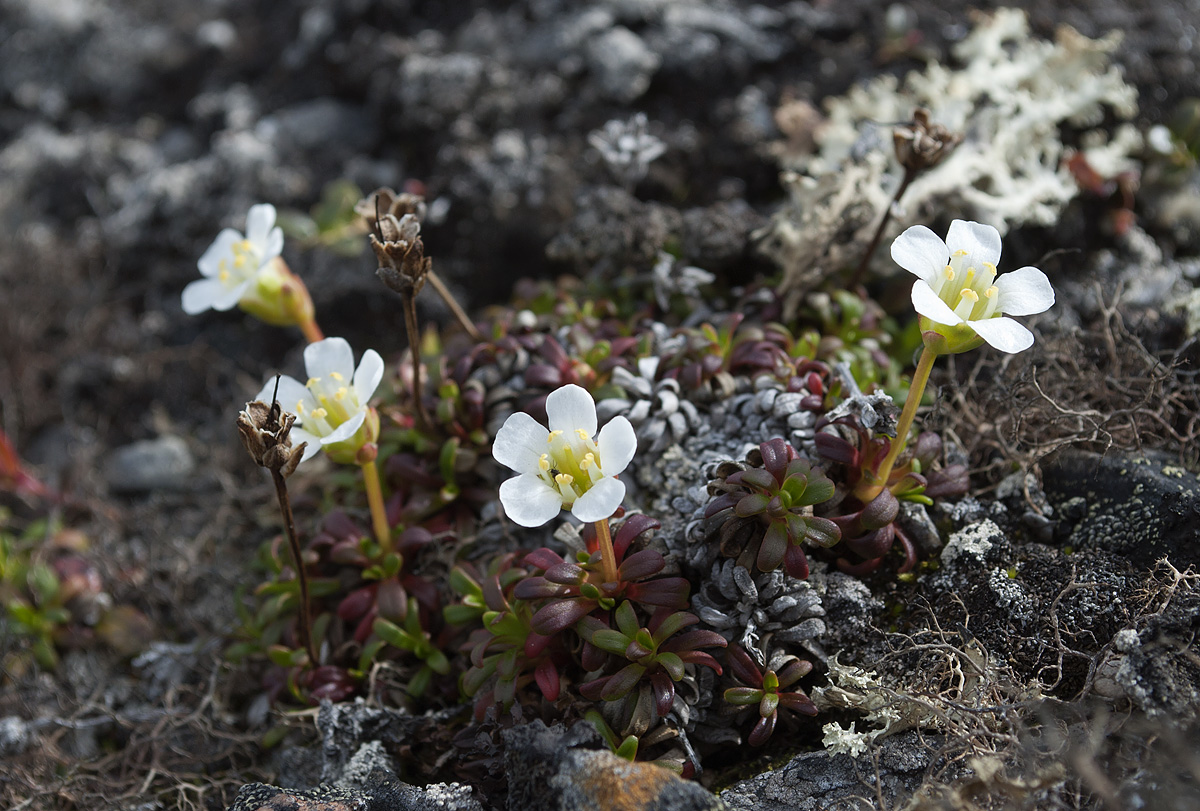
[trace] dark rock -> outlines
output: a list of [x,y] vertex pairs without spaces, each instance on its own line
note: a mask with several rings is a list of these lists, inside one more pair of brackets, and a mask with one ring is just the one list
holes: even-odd
[[742,199],[714,204],[710,207],[688,210],[683,215],[683,227],[682,242],[684,256],[708,269],[718,269],[734,263],[743,258],[752,232],[767,222]]
[[545,811],[695,811],[725,807],[712,794],[696,783],[685,781],[671,772],[656,765],[626,761],[606,751],[589,748],[603,744],[590,725],[580,724],[568,732],[559,726],[547,728],[540,720],[504,731],[509,789],[507,808],[512,811],[540,808]]
[[1182,468],[1162,461],[1114,454],[1106,456],[1068,450],[1043,467],[1046,493],[1054,504],[1059,504],[1081,496],[1087,500],[1086,514],[1075,524],[1066,542],[1078,549],[1101,549],[1121,555],[1136,566],[1148,569],[1165,556],[1180,569],[1200,563],[1200,483],[1195,475]]
[[162,490],[182,490],[193,486],[196,464],[186,442],[182,438],[174,436],[164,436],[155,439],[136,442],[116,449],[104,465],[106,479],[111,490],[120,493],[135,493]]
[[284,789],[259,783],[243,786],[229,811],[483,811],[480,803],[471,797],[470,789],[464,786],[439,784],[417,787],[395,781],[383,774],[374,774],[363,788],[344,788],[326,785],[307,791]]
[[[815,811],[843,807],[838,801],[845,798],[881,795],[888,808],[899,807],[920,785],[932,754],[936,752],[938,736],[906,732],[880,741],[878,766],[868,763],[856,764],[855,759],[846,754],[832,755],[825,752],[816,752],[799,755],[784,766],[738,783],[721,793],[720,797],[730,809],[741,811]],[[853,801],[846,799],[846,808],[858,807]]]

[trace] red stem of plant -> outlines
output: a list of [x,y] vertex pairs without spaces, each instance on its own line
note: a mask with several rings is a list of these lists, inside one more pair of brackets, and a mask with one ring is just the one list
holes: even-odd
[[282,474],[277,470],[272,470],[272,475],[284,523],[285,533],[288,538],[300,589],[300,626],[299,631],[302,645],[308,653],[311,666],[316,667],[319,661],[312,637],[308,583],[299,542],[295,529],[294,520],[285,480]]

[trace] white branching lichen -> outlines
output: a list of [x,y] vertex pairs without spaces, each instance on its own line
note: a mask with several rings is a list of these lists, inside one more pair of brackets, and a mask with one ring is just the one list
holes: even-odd
[[[1120,39],[1119,31],[1094,41],[1065,26],[1059,29],[1055,43],[1032,39],[1024,12],[1000,8],[953,49],[957,69],[933,62],[923,71],[910,73],[902,83],[892,76],[879,77],[827,102],[827,119],[813,132],[814,151],[781,150],[783,182],[792,200],[761,233],[764,251],[784,267],[783,292],[795,303],[814,280],[856,261],[905,174],[893,152],[891,124],[909,120],[917,107],[929,108],[932,120],[964,135],[964,139],[943,162],[912,180],[892,220],[890,237],[908,225],[946,212],[992,224],[1003,233],[1016,224],[1052,224],[1079,189],[1064,161],[1065,151],[1059,127],[1096,128],[1107,109],[1120,119],[1130,119],[1136,112],[1136,91],[1109,60]],[[1121,127],[1113,137],[1094,128],[1081,136],[1086,155],[1112,167],[1127,167],[1141,140],[1131,127]]]

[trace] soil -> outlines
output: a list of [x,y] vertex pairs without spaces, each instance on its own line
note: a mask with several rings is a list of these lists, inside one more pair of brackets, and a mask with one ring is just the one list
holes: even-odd
[[[745,243],[784,198],[776,167],[745,129],[745,89],[754,87],[773,109],[784,97],[821,101],[879,74],[905,75],[965,36],[978,2],[771,2],[447,3],[392,0],[220,3],[11,0],[0,20],[0,219],[10,237],[0,252],[0,427],[49,495],[0,490],[15,531],[52,519],[43,551],[72,546],[98,588],[88,592],[91,608],[127,607],[112,627],[83,626],[60,642],[57,668],[17,666],[29,640],[10,634],[0,642],[8,671],[0,688],[0,806],[16,809],[228,808],[244,783],[278,780],[281,765],[263,735],[282,720],[267,711],[256,671],[225,660],[240,597],[260,583],[259,548],[279,535],[273,490],[237,444],[235,415],[271,372],[300,368],[300,336],[235,312],[184,316],[178,296],[211,238],[259,201],[308,212],[329,182],[348,178],[362,189],[419,184],[432,208],[422,234],[436,268],[472,312],[508,302],[519,279],[585,272],[571,260],[587,255],[595,282],[613,282],[621,266],[652,261],[667,232],[691,233],[691,261],[715,272],[725,289],[774,270]],[[1094,500],[1095,481],[1117,486],[1142,459],[1152,469],[1146,488],[1196,482],[1199,343],[1144,278],[1146,269],[1169,268],[1181,285],[1200,250],[1200,221],[1181,202],[1199,183],[1194,165],[1182,187],[1147,179],[1136,197],[1137,230],[1158,254],[1106,229],[1107,201],[1077,200],[1054,227],[1021,229],[1005,239],[1028,264],[1054,251],[1063,323],[1037,322],[1047,339],[1018,360],[958,358],[937,371],[941,397],[929,422],[970,454],[974,498],[935,517],[943,540],[986,517],[997,521],[1003,540],[909,583],[878,572],[864,580],[878,604],[870,639],[851,639],[852,617],[823,644],[846,662],[890,661],[884,675],[938,660],[951,671],[973,643],[999,657],[996,701],[1029,701],[1004,690],[1036,678],[1064,716],[1116,711],[1133,720],[1091,751],[1101,777],[1081,769],[1044,796],[1011,788],[1034,773],[1041,740],[1024,727],[986,751],[1006,756],[1012,774],[973,786],[944,763],[924,776],[1018,807],[1107,807],[1175,767],[1159,747],[1138,760],[1146,719],[1173,719],[1172,735],[1194,736],[1196,667],[1186,651],[1195,629],[1195,503],[1153,502],[1142,525],[1167,516],[1151,535],[1114,536],[1140,491]],[[1092,37],[1123,31],[1115,59],[1138,92],[1140,130],[1187,115],[1200,91],[1200,2],[1010,2],[1028,10],[1035,34],[1049,39],[1062,23]],[[375,280],[373,259],[288,244],[284,256],[311,289],[323,330],[398,361],[406,345],[397,299]],[[589,132],[642,110],[669,149],[642,180],[622,190],[587,144]],[[667,54],[641,85],[635,59],[613,66],[586,43],[617,20]],[[720,12],[708,37],[673,43],[665,7]],[[296,477],[296,513],[312,529],[323,498],[319,474]],[[970,736],[982,730],[940,706],[939,733]],[[288,717],[294,743],[315,740],[310,713]],[[451,319],[428,291],[420,301],[422,319],[445,324]],[[697,211],[707,211],[732,234],[724,244]],[[994,579],[1010,569],[1022,590],[1008,593]],[[910,35],[906,49],[888,49],[897,29]]]

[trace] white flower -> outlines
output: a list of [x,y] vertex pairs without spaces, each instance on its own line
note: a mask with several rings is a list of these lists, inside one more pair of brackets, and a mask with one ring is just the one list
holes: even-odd
[[892,244],[891,255],[900,266],[919,277],[912,289],[913,306],[922,317],[921,331],[934,330],[947,338],[947,352],[961,352],[979,345],[983,341],[1004,352],[1015,353],[1028,348],[1035,340],[1029,330],[1005,315],[1029,315],[1043,312],[1055,303],[1054,292],[1046,275],[1039,269],[1027,266],[996,278],[996,266],[1001,254],[1000,234],[993,226],[955,219],[951,224],[944,242],[928,228],[919,225],[908,228]]
[[616,478],[633,458],[637,442],[632,424],[621,415],[608,422],[595,438],[597,419],[594,400],[585,389],[573,384],[556,389],[546,399],[549,430],[523,411],[512,414],[498,432],[493,447],[493,458],[521,474],[502,483],[499,496],[507,514],[518,524],[528,527],[539,526],[556,517],[564,507],[583,522],[596,522],[609,518],[620,505],[625,495],[625,485]]
[[[286,375],[278,380],[278,400],[283,410],[294,413],[297,419],[291,435],[296,444],[307,442],[302,462],[323,449],[337,462],[354,463],[357,450],[378,437],[378,414],[367,405],[383,377],[384,363],[375,350],[365,351],[356,371],[352,349],[345,339],[334,337],[307,345],[304,352],[307,380],[304,384]],[[270,380],[255,399],[269,404],[275,391],[276,381]]]
[[183,310],[191,316],[209,309],[224,311],[231,309],[251,291],[260,271],[281,254],[283,243],[283,231],[275,225],[276,209],[268,203],[251,206],[247,217],[246,236],[232,228],[223,229],[198,261],[198,267],[203,278],[192,282],[185,287],[182,296]]

